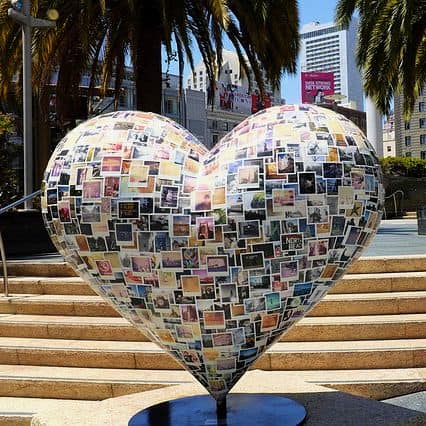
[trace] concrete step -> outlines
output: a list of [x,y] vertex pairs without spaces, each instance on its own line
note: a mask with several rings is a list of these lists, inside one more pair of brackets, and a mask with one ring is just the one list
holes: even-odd
[[0,313],[17,314],[53,315],[82,316],[115,317],[120,316],[118,312],[107,302],[99,296],[87,295],[89,296],[73,295],[55,295],[11,294],[7,297],[0,295]]
[[420,255],[386,256],[376,256],[362,257],[347,269],[349,274],[361,274],[384,273],[407,272],[422,272],[426,271],[426,255]]
[[410,369],[405,369],[345,370],[296,371],[289,372],[289,375],[294,375],[310,383],[321,385],[359,396],[379,400],[390,398],[397,395],[402,395],[426,390],[426,368],[420,368]]
[[0,412],[0,426],[30,426],[31,424],[31,420],[33,415],[32,413],[24,412],[20,412],[12,413],[6,412],[4,413]]
[[[0,397],[0,426],[29,426],[33,415],[42,410],[48,410],[58,408],[65,410],[72,408],[75,404],[75,400],[59,399],[37,398]],[[85,401],[80,403],[89,408],[97,406],[95,401]]]
[[[349,267],[348,273],[353,274],[381,273],[404,272],[422,272],[426,271],[426,255],[411,255],[407,256],[376,256],[362,257]],[[50,260],[46,261],[34,260],[26,261],[8,261],[8,270],[9,276],[31,276],[54,277],[73,277],[77,275],[68,264],[59,260]]]
[[[426,291],[407,291],[403,292],[377,293],[355,294],[336,294],[326,295],[322,301],[310,312],[308,316],[329,316],[362,315],[392,314],[405,313],[421,313],[425,311],[426,301]],[[115,317],[121,316],[110,304],[98,296],[62,295],[11,294],[7,297],[0,295],[0,314],[60,315],[79,316]]]
[[[138,370],[52,367],[0,365],[0,396],[15,397],[30,397],[60,399],[99,400],[179,384],[192,383],[196,380],[186,371]],[[375,399],[383,399],[414,392],[418,392],[426,389],[426,368],[406,368],[402,369],[342,370],[303,371],[279,372],[283,377],[290,381],[295,376],[307,382],[330,387],[346,392]]]
[[[11,277],[8,281],[9,294],[36,294],[77,295],[97,295],[84,280],[79,277],[45,277],[30,276],[26,277]],[[4,293],[4,284],[2,279],[0,279],[0,293]]]
[[27,397],[87,400],[99,400],[179,384],[188,383],[195,380],[187,371],[116,369],[77,368],[15,365],[0,365],[0,396],[17,397]]
[[[351,274],[347,274],[330,290],[329,294],[356,293],[372,293],[396,291],[400,292],[405,291],[426,290],[426,272],[404,272],[402,273]],[[45,277],[30,276],[26,277],[15,277],[9,278],[9,293],[14,294],[42,294],[73,295],[95,295],[95,293],[86,282],[79,277]],[[0,293],[4,292],[3,280],[0,279]]]
[[417,219],[417,212],[415,211],[406,211],[408,212],[404,212],[403,217],[405,219]]
[[[329,341],[411,339],[426,338],[426,314],[401,314],[397,315],[340,316],[316,317],[305,317],[281,339],[287,341]],[[146,337],[123,318],[107,317],[83,317],[11,314],[0,314],[0,337],[26,337],[60,339],[95,340],[140,341],[148,341]]]
[[49,260],[45,261],[28,259],[30,260],[15,260],[7,262],[8,275],[11,277],[16,276],[32,276],[55,277],[75,277],[77,275],[68,263],[61,260]]
[[[9,338],[1,337],[0,342],[0,364],[17,365],[31,365],[65,367],[104,368],[174,370],[182,369],[181,365],[156,344],[149,342],[85,341],[54,339]],[[400,339],[402,340],[330,342],[279,342],[274,345],[255,363],[254,368],[277,371],[282,370],[354,369],[397,368],[405,368],[426,367],[426,339]]]
[[148,339],[125,319],[117,317],[84,317],[62,316],[31,315],[11,314],[0,314],[0,336],[9,337],[33,337],[37,338],[99,340],[138,341],[147,341]]
[[330,290],[329,294],[362,293],[375,293],[397,291],[395,292],[412,291],[419,291],[426,290],[426,272],[396,272],[392,273],[360,274],[347,274],[340,280],[336,283],[334,287]]
[[405,292],[377,293],[355,294],[332,294],[326,295],[322,301],[309,312],[309,316],[334,316],[392,314],[423,313],[426,309],[426,291],[407,291]]
[[426,314],[400,314],[398,315],[379,315],[355,316],[307,317],[303,319],[282,338],[287,341],[333,341],[366,340],[411,339],[422,338],[426,338]]

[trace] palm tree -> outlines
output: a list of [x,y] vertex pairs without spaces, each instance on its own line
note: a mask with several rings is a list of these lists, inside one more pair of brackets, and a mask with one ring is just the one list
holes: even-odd
[[[66,98],[76,94],[82,73],[91,71],[91,90],[100,76],[103,88],[107,88],[114,75],[116,95],[123,79],[126,56],[130,55],[133,65],[138,109],[160,113],[162,84],[162,49],[164,45],[169,56],[176,49],[181,77],[185,58],[193,68],[193,44],[197,46],[206,65],[209,80],[212,85],[221,65],[223,40],[225,34],[234,46],[241,62],[242,70],[248,74],[250,65],[260,89],[264,90],[263,68],[266,77],[273,85],[277,85],[283,72],[295,73],[296,67],[296,58],[299,46],[297,1],[275,0],[113,0],[71,1],[63,0],[33,0],[33,15],[44,16],[48,8],[55,8],[61,13],[55,30],[34,30],[34,85],[42,96],[53,70],[58,71],[57,91],[58,107],[60,111]],[[3,96],[10,85],[11,78],[19,72],[20,38],[18,26],[6,18],[9,0],[0,0],[0,70],[0,81]]]
[[364,75],[364,90],[375,102],[379,110],[386,114],[390,112],[392,100],[395,94],[404,93],[404,111],[407,116],[412,112],[415,101],[426,81],[426,0],[377,0],[373,1],[355,0],[339,0],[336,10],[336,21],[344,27],[348,26],[356,10],[360,19],[358,31],[357,62]]
[[[79,101],[79,87],[82,75],[89,73],[90,77],[88,92],[89,100],[99,83],[105,93],[112,81],[117,102],[125,72],[126,58],[130,57],[133,65],[136,90],[136,105],[138,110],[161,112],[162,78],[162,50],[164,46],[169,57],[175,51],[178,59],[181,85],[185,59],[193,69],[193,45],[197,46],[206,65],[206,70],[212,88],[221,65],[223,40],[226,35],[235,48],[240,60],[242,71],[249,75],[250,66],[260,90],[264,91],[263,69],[266,77],[273,85],[277,85],[283,72],[292,73],[296,72],[296,59],[299,45],[297,0],[89,0],[32,0],[32,16],[45,17],[47,10],[53,8],[59,10],[59,18],[55,29],[33,30],[33,86],[37,103],[35,110],[40,116],[38,122],[44,136],[35,145],[39,153],[38,168],[42,172],[49,155],[45,141],[48,130],[47,115],[51,82],[56,86],[56,110],[60,125],[75,110]],[[21,79],[21,40],[20,27],[7,17],[7,9],[11,6],[9,0],[0,0],[0,101],[17,86],[11,82]],[[52,82],[53,73],[58,77]]]

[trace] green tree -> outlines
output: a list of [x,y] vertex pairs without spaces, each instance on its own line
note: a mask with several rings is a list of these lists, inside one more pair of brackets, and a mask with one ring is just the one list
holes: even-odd
[[11,166],[12,162],[18,154],[18,147],[17,147],[9,142],[7,136],[15,130],[14,121],[13,117],[7,114],[0,113],[0,206],[3,206],[9,203],[17,194],[18,180],[18,176],[15,170]]
[[395,176],[414,177],[419,178],[426,177],[426,160],[416,158],[406,157],[388,157],[380,160],[381,165],[384,175],[389,176]]
[[376,0],[372,1],[358,0],[339,0],[336,9],[336,22],[347,27],[356,10],[359,15],[358,42],[356,55],[358,64],[364,76],[364,90],[375,102],[379,110],[386,114],[390,112],[392,100],[395,94],[404,94],[404,111],[407,117],[412,112],[415,101],[426,81],[426,0]]

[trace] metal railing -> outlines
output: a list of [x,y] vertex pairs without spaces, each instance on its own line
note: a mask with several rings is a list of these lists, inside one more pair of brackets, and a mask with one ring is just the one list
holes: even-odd
[[[402,201],[405,195],[403,191],[402,190],[398,190],[389,195],[384,198],[385,200],[391,198],[393,198],[394,210],[394,215],[396,216],[398,211],[396,197],[397,194],[401,194],[400,205],[401,209],[400,209],[402,213]],[[384,214],[386,220],[387,218],[387,213],[385,205],[384,207]]]
[[[2,234],[0,229],[0,254],[2,261],[3,273],[4,293],[7,298],[9,296],[8,287],[8,281],[7,262]],[[24,203],[34,198],[40,194],[42,190],[38,190],[26,196],[25,196],[18,200],[0,209],[0,215],[19,205]]]

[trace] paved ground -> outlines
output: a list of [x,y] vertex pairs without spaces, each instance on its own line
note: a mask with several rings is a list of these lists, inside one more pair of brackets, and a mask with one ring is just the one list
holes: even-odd
[[420,392],[402,396],[381,401],[383,402],[398,406],[412,410],[418,411],[426,414],[426,391]]
[[[417,219],[395,219],[382,221],[378,232],[371,244],[362,256],[384,256],[407,255],[419,255],[426,254],[426,235],[418,235],[417,228]],[[50,262],[62,258],[57,254],[48,255],[44,254],[39,257],[33,255],[31,256],[14,257],[14,259],[25,259]]]
[[413,255],[426,254],[426,235],[418,235],[417,228],[417,219],[396,219],[394,220],[383,220],[376,236],[369,247],[363,254],[363,256],[382,256],[405,255]]

